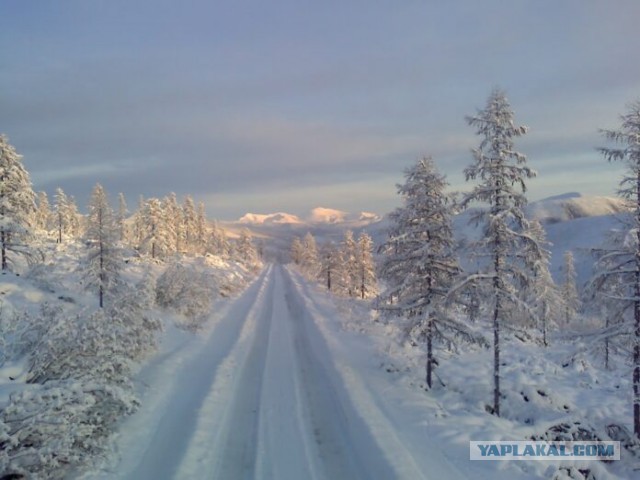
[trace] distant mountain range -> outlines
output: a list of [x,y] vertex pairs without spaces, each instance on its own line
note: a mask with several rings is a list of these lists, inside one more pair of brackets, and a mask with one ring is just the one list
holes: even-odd
[[[590,249],[602,243],[610,230],[619,227],[617,216],[629,210],[624,201],[616,197],[588,196],[572,192],[529,203],[526,208],[527,217],[544,223],[552,254],[554,267],[553,274],[558,278],[562,277],[559,270],[564,252],[569,249],[576,255],[579,280],[585,281],[590,274],[593,257]],[[369,212],[352,213],[323,207],[313,208],[305,217],[282,212],[266,214],[248,213],[235,222],[223,222],[223,226],[230,237],[237,237],[242,228],[249,228],[256,239],[263,243],[271,258],[286,258],[286,253],[294,236],[301,236],[308,232],[312,233],[320,244],[326,241],[340,242],[346,229],[351,229],[357,234],[362,231],[369,233],[378,246],[385,241],[390,220]],[[463,244],[478,238],[481,230],[468,223],[473,211],[465,211],[455,216],[453,220],[457,240]]]
[[346,226],[358,227],[379,221],[381,217],[374,213],[367,212],[351,213],[334,209],[322,207],[318,207],[311,210],[308,215],[303,218],[289,213],[281,212],[266,214],[247,213],[238,220],[237,223],[254,226],[281,225],[297,225],[301,226],[308,225],[312,226],[317,225],[334,225],[338,224]]

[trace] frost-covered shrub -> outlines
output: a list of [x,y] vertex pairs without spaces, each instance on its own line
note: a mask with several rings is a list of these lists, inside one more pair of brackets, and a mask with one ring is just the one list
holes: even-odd
[[145,277],[133,290],[124,295],[107,310],[107,314],[117,330],[120,345],[123,351],[130,359],[135,360],[141,359],[157,347],[158,332],[162,330],[162,322],[149,312],[155,303],[155,280],[151,277]]
[[52,382],[36,386],[11,396],[8,404],[0,412],[0,475],[21,474],[34,479],[41,478],[52,479],[63,478],[68,468],[86,463],[91,456],[103,453],[106,446],[106,438],[119,418],[135,410],[138,404],[134,397],[125,389],[92,381],[86,382],[70,380]]
[[158,306],[171,310],[186,317],[188,321],[187,328],[197,328],[211,308],[211,303],[215,292],[213,280],[203,270],[177,263],[168,266],[162,275],[158,278],[156,292],[156,301]]
[[76,378],[99,378],[110,383],[121,384],[127,381],[130,373],[130,362],[121,340],[121,331],[103,309],[91,313],[83,312],[69,316],[63,313],[49,319],[51,323],[49,330],[32,352],[29,363],[30,364],[28,382],[33,383],[43,383],[50,380]]
[[7,361],[16,360],[37,350],[40,341],[48,335],[51,324],[48,319],[57,316],[61,310],[57,307],[45,302],[41,305],[39,314],[33,315],[26,312],[12,309],[5,309],[0,301],[0,365]]
[[43,315],[39,323],[47,325],[47,329],[32,350],[30,356],[29,383],[41,383],[53,379],[86,378],[100,379],[109,383],[120,385],[129,381],[132,360],[140,359],[156,347],[158,330],[161,330],[161,323],[147,312],[152,305],[153,295],[153,282],[149,280],[143,282],[106,309],[100,309],[90,313],[86,311],[74,314],[69,314],[60,309],[49,308]]

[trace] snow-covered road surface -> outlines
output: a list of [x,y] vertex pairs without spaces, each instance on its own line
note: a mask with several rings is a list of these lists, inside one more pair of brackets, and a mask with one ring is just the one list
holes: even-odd
[[384,399],[378,388],[367,386],[367,378],[360,375],[349,345],[340,345],[340,335],[333,335],[327,316],[336,314],[315,303],[312,289],[298,276],[279,266],[269,266],[245,293],[222,310],[210,334],[197,346],[185,343],[150,365],[145,375],[151,392],[143,398],[142,410],[123,423],[117,442],[121,457],[119,463],[107,471],[85,478],[162,479],[266,479],[289,480],[318,479],[378,479],[463,478],[460,472],[442,455],[434,454],[426,438],[416,444],[415,426],[406,433],[407,412],[394,413],[392,402]]

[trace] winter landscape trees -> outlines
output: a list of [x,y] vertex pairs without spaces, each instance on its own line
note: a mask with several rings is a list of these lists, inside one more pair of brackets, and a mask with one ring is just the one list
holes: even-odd
[[617,143],[619,147],[603,147],[598,149],[609,162],[624,162],[627,171],[620,183],[619,195],[629,202],[631,213],[625,230],[619,238],[614,247],[601,252],[592,283],[596,295],[600,301],[605,302],[608,330],[605,335],[609,338],[620,337],[628,340],[632,351],[633,379],[633,427],[635,435],[640,439],[640,100],[628,105],[628,111],[621,116],[621,127],[616,130],[602,130],[603,134],[607,139]]
[[30,220],[35,209],[35,195],[32,189],[29,175],[21,161],[21,157],[9,142],[6,136],[0,134],[0,265],[2,270],[7,270],[12,260],[10,256],[14,255],[28,258],[32,257],[33,252],[29,249],[26,240],[30,232]]
[[446,180],[436,170],[433,160],[427,157],[405,171],[405,183],[398,186],[398,193],[402,196],[403,206],[395,210],[390,216],[393,223],[387,240],[383,247],[383,258],[380,269],[382,277],[387,279],[387,289],[384,294],[388,303],[382,310],[407,317],[406,337],[427,343],[426,378],[427,387],[431,388],[434,362],[433,347],[434,336],[441,338],[447,330],[454,333],[466,333],[464,326],[456,320],[446,300],[454,281],[461,271],[454,250],[455,244],[451,219],[454,205],[452,197],[445,192]]
[[[180,328],[197,329],[207,319],[214,299],[235,292],[252,278],[259,263],[250,233],[244,234],[240,250],[245,257],[241,262],[231,258],[235,251],[221,229],[214,231],[207,220],[203,203],[196,207],[192,197],[186,196],[182,207],[174,196],[143,201],[139,210],[130,215],[123,195],[119,194],[116,214],[104,188],[96,183],[85,214],[80,212],[73,198],[58,187],[51,206],[46,191],[35,195],[20,156],[4,136],[0,136],[0,245],[3,274],[0,310],[0,478],[66,478],[70,469],[81,467],[107,452],[109,438],[121,417],[134,412],[140,404],[131,382],[136,363],[143,361],[157,348],[159,335],[167,321],[166,310],[170,310]],[[165,280],[183,289],[167,303]],[[178,264],[189,273],[181,277],[171,267]],[[186,281],[180,286],[176,281],[179,277]],[[163,262],[171,257],[168,268]]]
[[[551,404],[558,419],[568,415],[568,402],[555,405],[543,387],[513,392],[503,382],[503,372],[513,368],[513,351],[524,351],[516,360],[525,363],[528,355],[551,356],[559,344],[593,338],[606,344],[605,371],[615,368],[609,357],[632,359],[631,379],[634,435],[640,439],[640,121],[640,101],[630,106],[619,129],[602,132],[619,146],[599,149],[608,161],[624,163],[627,169],[619,194],[629,202],[631,212],[607,245],[597,251],[594,274],[587,289],[598,330],[575,332],[571,328],[585,322],[573,251],[566,250],[561,267],[557,260],[552,270],[546,224],[527,218],[527,182],[536,175],[515,143],[528,129],[519,125],[504,92],[493,90],[483,109],[466,119],[480,139],[471,164],[463,171],[471,191],[456,197],[431,157],[425,157],[405,170],[404,181],[397,189],[402,205],[390,214],[386,240],[379,242],[378,231],[368,226],[295,236],[288,247],[290,260],[308,280],[321,283],[344,304],[377,308],[376,323],[402,331],[402,346],[425,350],[420,362],[429,395],[438,395],[452,379],[437,375],[462,346],[470,343],[491,368],[492,390],[492,405],[483,404],[485,412],[534,426],[535,422],[516,401],[533,404],[531,392]],[[187,195],[180,201],[174,192],[162,198],[141,198],[136,209],[130,213],[123,193],[118,196],[116,214],[103,187],[95,185],[85,216],[63,189],[56,189],[51,206],[46,192],[39,192],[36,203],[27,172],[6,137],[0,137],[0,239],[3,271],[11,269],[18,257],[32,259],[36,246],[50,252],[46,262],[38,266],[22,265],[26,280],[12,279],[20,289],[38,285],[37,295],[49,299],[37,313],[0,309],[0,362],[24,362],[23,390],[9,396],[0,409],[0,472],[64,472],[65,465],[81,464],[81,456],[104,452],[104,442],[120,417],[133,411],[138,404],[130,385],[134,365],[155,349],[163,324],[157,317],[158,312],[171,312],[180,327],[196,331],[209,317],[215,296],[227,296],[226,285],[212,271],[211,264],[233,265],[247,279],[261,267],[262,250],[249,228],[229,229],[207,220],[204,205]],[[563,358],[559,369],[571,368],[589,348],[581,346]],[[56,433],[51,424],[57,418],[83,427]],[[470,220],[469,236],[461,240],[455,218]],[[55,270],[63,255],[74,258],[74,266],[61,273]],[[68,285],[81,281],[99,298],[88,296]],[[539,434],[551,440],[559,435],[555,424]],[[624,429],[610,421],[605,432]],[[510,347],[511,356],[504,355],[505,346]],[[562,283],[557,287],[552,272]]]
[[289,252],[290,258],[294,264],[298,265],[303,274],[311,280],[321,280],[326,286],[328,290],[340,295],[350,297],[370,298],[377,294],[375,264],[373,257],[373,239],[365,232],[361,232],[356,240],[351,230],[347,230],[338,246],[329,240],[318,249],[315,239],[311,233],[307,232],[303,239],[296,236],[292,241]]
[[122,256],[116,245],[118,234],[123,230],[119,228],[108,200],[106,193],[101,185],[97,184],[93,190],[88,210],[87,227],[85,237],[89,247],[89,253],[87,259],[87,267],[85,276],[87,287],[97,289],[100,307],[104,307],[104,296],[117,286],[121,268]]

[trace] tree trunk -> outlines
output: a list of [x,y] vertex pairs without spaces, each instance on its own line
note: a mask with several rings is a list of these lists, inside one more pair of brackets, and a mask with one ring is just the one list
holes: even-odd
[[500,315],[502,312],[502,293],[503,287],[501,275],[502,275],[502,269],[501,244],[499,236],[496,240],[496,247],[494,261],[495,275],[494,279],[495,299],[495,303],[493,315],[494,357],[494,366],[493,370],[494,384],[494,401],[493,412],[496,416],[500,417]]
[[640,269],[640,256],[636,255],[637,264],[635,276],[636,288],[634,305],[635,327],[633,358],[633,402],[634,424],[634,432],[636,437],[640,439]]
[[104,296],[104,285],[105,281],[104,266],[104,257],[103,244],[100,240],[100,259],[99,290],[99,304],[100,308],[103,308],[104,304],[103,300]]
[[640,440],[640,242],[640,206],[640,174],[636,179],[636,238],[637,242],[635,260],[636,260],[635,287],[634,316],[635,324],[633,356],[633,403],[634,425],[634,433]]
[[1,231],[0,231],[1,253],[1,267],[3,271],[7,270],[8,268],[7,255],[6,249],[7,233],[3,230]]
[[426,376],[426,382],[429,389],[433,388],[432,387],[432,381],[433,359],[433,354],[432,343],[433,335],[432,318],[428,318],[427,327],[427,353]]
[[547,305],[545,301],[543,304],[542,326],[543,341],[543,345],[546,347],[548,346],[547,335]]
[[500,328],[499,321],[500,301],[497,300],[494,312],[493,320],[494,340],[494,370],[493,374],[494,380],[494,404],[493,411],[496,416],[500,417],[500,349],[499,338]]

